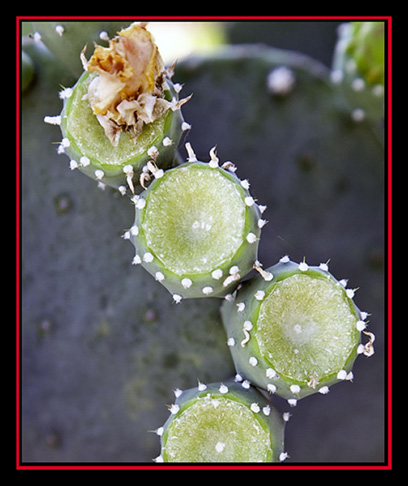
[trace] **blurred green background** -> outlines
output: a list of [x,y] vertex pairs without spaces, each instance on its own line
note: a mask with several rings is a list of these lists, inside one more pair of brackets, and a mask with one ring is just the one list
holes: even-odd
[[[174,401],[173,389],[193,387],[200,382],[226,381],[234,372],[219,315],[219,299],[202,299],[174,304],[170,295],[141,268],[132,266],[133,247],[120,236],[133,224],[133,209],[128,199],[109,189],[101,191],[94,182],[78,172],[68,170],[69,158],[57,154],[60,129],[43,123],[44,115],[58,115],[63,105],[57,91],[74,84],[76,77],[40,43],[25,37],[22,45],[32,61],[32,76],[22,96],[21,227],[21,298],[21,461],[41,463],[150,463],[160,453],[159,438],[151,431],[162,425],[168,416],[166,405]],[[369,329],[377,335],[374,357],[357,359],[354,382],[337,384],[328,395],[307,397],[291,410],[285,401],[273,396],[274,404],[293,415],[286,428],[287,463],[378,463],[384,461],[384,365],[385,361],[384,232],[384,149],[369,122],[352,123],[348,104],[330,83],[330,69],[340,21],[233,21],[222,23],[150,23],[151,29],[167,63],[178,58],[174,80],[184,84],[182,95],[194,94],[182,111],[192,127],[186,136],[200,159],[209,160],[208,152],[215,144],[221,161],[232,160],[238,167],[238,176],[250,179],[252,195],[268,206],[260,248],[260,261],[266,266],[273,265],[283,255],[315,265],[330,260],[330,269],[337,278],[348,278],[350,288],[359,288],[355,300],[361,310],[369,312]],[[274,67],[289,65],[297,77],[293,93],[281,99],[267,91],[266,77]],[[24,36],[36,30],[29,21],[22,24]],[[52,46],[58,54],[58,37]],[[180,156],[188,156],[181,145]]]

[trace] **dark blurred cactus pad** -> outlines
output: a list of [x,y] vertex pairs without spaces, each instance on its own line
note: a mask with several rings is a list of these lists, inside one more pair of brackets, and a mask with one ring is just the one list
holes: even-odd
[[[62,104],[57,91],[74,84],[76,78],[54,56],[34,42],[24,48],[30,57],[34,74],[22,100],[21,224],[22,228],[21,271],[22,299],[22,460],[37,462],[149,462],[160,453],[160,445],[153,431],[169,416],[165,405],[174,402],[173,389],[195,387],[198,379],[208,383],[230,379],[235,373],[219,315],[220,299],[197,299],[175,304],[168,292],[139,266],[132,266],[133,246],[121,236],[133,223],[134,209],[129,199],[108,188],[100,191],[95,182],[69,169],[68,158],[56,154],[60,136],[59,128],[43,124],[44,117],[60,114]],[[383,460],[384,238],[384,150],[367,122],[354,123],[340,93],[330,82],[329,68],[301,54],[258,45],[228,47],[209,57],[191,57],[177,64],[174,79],[194,95],[182,113],[192,128],[187,136],[200,160],[208,160],[208,151],[216,145],[220,163],[229,160],[238,166],[237,175],[251,182],[251,193],[258,203],[268,207],[263,216],[269,222],[263,229],[258,258],[266,268],[284,255],[316,265],[330,260],[330,270],[340,278],[348,278],[348,287],[359,288],[354,299],[360,309],[369,313],[369,330],[376,334],[376,354],[369,361],[359,357],[354,368],[354,383],[339,384],[327,396],[309,396],[294,408],[286,430],[286,449],[292,462],[374,462]],[[289,91],[283,94],[271,92],[269,73],[284,66],[293,76]],[[284,412],[288,411],[286,402],[273,401]],[[185,149],[180,147],[180,155],[186,160]]]

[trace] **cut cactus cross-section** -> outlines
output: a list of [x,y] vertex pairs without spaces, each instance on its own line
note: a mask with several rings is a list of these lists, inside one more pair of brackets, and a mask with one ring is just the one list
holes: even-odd
[[85,70],[74,86],[63,90],[59,95],[65,102],[59,120],[63,137],[58,153],[66,153],[70,158],[70,168],[80,170],[98,182],[119,189],[122,194],[129,190],[133,193],[140,188],[139,181],[142,169],[151,158],[159,168],[166,169],[177,164],[177,148],[185,126],[180,107],[190,98],[179,100],[181,86],[171,81],[173,69],[165,69],[152,38],[144,26],[133,24],[111,41],[109,48],[96,46],[94,54],[89,61],[81,54]]
[[284,436],[285,420],[278,410],[258,391],[252,387],[244,388],[240,383],[214,383],[207,385],[200,383],[197,387],[182,392],[177,389],[175,404],[170,406],[170,415],[165,424],[156,431],[161,438],[161,455],[154,460],[158,462],[186,462],[197,463],[220,462],[278,462],[285,459],[287,455],[284,451]]
[[372,337],[366,345],[361,344],[361,332],[366,332],[365,313],[361,312],[353,302],[354,290],[345,288],[344,283],[335,279],[329,272],[326,263],[314,268],[303,262],[295,263],[284,257],[279,263],[244,283],[231,299],[225,301],[222,310],[223,320],[228,336],[228,341],[237,372],[254,385],[289,400],[290,404],[295,405],[298,399],[317,392],[327,394],[330,386],[336,382],[352,378],[353,363],[358,354],[372,355]]
[[222,297],[232,292],[242,278],[250,272],[256,259],[262,223],[259,207],[249,193],[247,181],[240,181],[236,175],[218,165],[218,161],[212,151],[212,157],[209,163],[195,161],[189,162],[164,172],[155,173],[155,179],[143,193],[134,198],[136,211],[134,224],[129,231],[129,237],[137,250],[133,263],[140,263],[173,294],[174,300],[179,301],[183,298],[214,297]]

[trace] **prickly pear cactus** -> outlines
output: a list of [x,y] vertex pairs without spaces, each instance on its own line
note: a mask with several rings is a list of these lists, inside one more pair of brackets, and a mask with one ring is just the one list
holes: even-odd
[[[124,197],[96,177],[96,183],[68,165],[66,155],[61,156],[61,127],[43,124],[44,117],[60,114],[63,102],[58,95],[62,87],[74,86],[78,78],[66,69],[66,49],[51,48],[65,39],[72,27],[87,36],[88,22],[58,23],[36,28],[24,43],[24,95],[22,101],[22,226],[25,234],[22,243],[22,313],[24,363],[22,460],[36,462],[113,462],[152,463],[153,458],[169,459],[166,451],[179,448],[171,433],[192,424],[182,410],[203,412],[226,391],[250,389],[261,397],[237,400],[246,408],[244,414],[268,435],[267,410],[274,410],[275,424],[286,422],[284,444],[281,426],[270,437],[277,445],[266,459],[300,462],[339,461],[377,462],[383,460],[383,266],[384,170],[383,151],[366,119],[356,118],[327,67],[301,54],[258,45],[227,46],[214,55],[188,58],[177,64],[173,79],[195,96],[183,106],[183,116],[191,129],[188,135],[198,160],[207,160],[209,147],[217,146],[217,152],[238,166],[240,181],[251,180],[252,209],[262,200],[262,221],[269,221],[258,244],[254,271],[243,280],[261,277],[283,254],[312,266],[330,260],[330,271],[356,293],[354,308],[351,304],[353,352],[361,348],[358,340],[363,329],[376,335],[376,352],[370,363],[358,358],[353,368],[354,386],[338,384],[327,393],[314,393],[291,408],[286,399],[253,389],[248,377],[238,375],[231,352],[231,338],[223,327],[220,311],[221,300],[213,297],[182,299],[178,306],[156,274],[168,275],[167,271],[155,270],[153,277],[140,265],[133,265],[142,225],[134,221],[140,196]],[[159,169],[153,156],[145,171],[147,192],[165,180],[171,169]],[[223,429],[210,452],[218,459],[229,451]],[[208,400],[193,388],[198,379],[212,384]],[[301,383],[287,383],[290,393],[322,389],[313,381],[317,388]],[[341,381],[350,381],[349,358],[335,375]],[[192,165],[190,152],[180,145],[175,166],[182,159]],[[114,36],[108,23],[98,26],[96,37]],[[172,402],[172,389],[179,395],[169,421],[165,405]],[[184,291],[194,279],[183,274],[177,292]],[[260,221],[258,212],[247,220]],[[152,431],[160,431],[161,445]],[[218,282],[210,269],[211,284]],[[248,190],[239,183],[240,195]],[[202,418],[206,425],[215,416]],[[230,427],[234,419],[225,417]]]
[[65,103],[61,115],[45,117],[45,122],[61,125],[62,137],[59,152],[70,156],[70,169],[78,169],[101,184],[116,187],[123,196],[129,188],[133,195],[148,161],[162,170],[172,166],[177,162],[176,151],[185,125],[179,108],[189,99],[180,100],[177,95],[182,86],[176,87],[171,81],[173,69],[165,69],[163,61],[150,33],[143,24],[134,23],[129,27],[122,30],[109,43],[109,47],[96,46],[92,57],[88,60],[82,51],[81,55],[84,71],[73,88],[66,88],[59,93]]
[[[73,89],[69,88],[62,92],[62,96],[66,99],[62,113],[56,119],[60,122],[62,133],[62,139],[59,149],[61,153],[66,153],[69,157],[69,163],[71,170],[78,169],[95,180],[116,188],[123,194],[130,190],[134,193],[139,181],[144,166],[154,157],[157,166],[163,168],[170,168],[175,162],[175,151],[182,134],[183,118],[175,100],[174,103],[175,111],[168,110],[155,120],[145,126],[137,138],[137,143],[133,142],[131,133],[121,134],[119,140],[113,145],[105,135],[104,130],[95,117],[86,100],[88,88],[91,84],[89,73],[85,72]],[[176,94],[172,82],[167,80],[166,100],[170,105]],[[53,123],[57,117],[47,117],[47,121]]]
[[285,420],[281,413],[260,393],[254,387],[229,382],[208,384],[199,383],[197,387],[185,391],[175,390],[176,402],[169,407],[170,415],[165,424],[156,430],[161,439],[161,454],[154,460],[158,462],[186,462],[190,463],[227,462],[243,463],[276,462],[282,461],[286,456],[284,449],[284,436]]
[[172,293],[175,302],[180,302],[182,298],[222,297],[232,293],[242,279],[251,271],[256,260],[261,227],[265,221],[260,217],[261,213],[258,206],[248,191],[249,183],[239,179],[229,170],[237,168],[230,162],[225,165],[226,169],[219,167],[219,159],[212,150],[209,163],[198,162],[190,147],[190,161],[162,174],[135,200],[136,216],[135,221],[129,232],[136,251],[133,263],[142,265]]
[[283,257],[278,264],[262,271],[261,275],[247,281],[233,297],[225,302],[222,309],[223,319],[236,368],[240,375],[256,386],[287,399],[290,405],[294,406],[300,398],[316,393],[327,394],[330,386],[340,381],[353,378],[352,368],[358,354],[372,355],[373,347],[370,339],[366,345],[361,344],[360,332],[365,331],[367,315],[360,312],[353,302],[354,290],[344,288],[344,282],[339,282],[329,273],[327,263],[312,268],[304,261],[300,263],[291,262],[288,257]]
[[352,115],[356,120],[366,118],[376,122],[383,120],[384,116],[385,54],[385,23],[380,21],[372,22],[357,21],[342,24],[339,28],[339,38],[334,52],[332,68],[332,80],[340,86],[344,91],[345,96],[352,108]]

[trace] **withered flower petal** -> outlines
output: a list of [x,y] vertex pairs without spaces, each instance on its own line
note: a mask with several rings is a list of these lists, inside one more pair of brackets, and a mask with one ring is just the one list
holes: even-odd
[[110,40],[107,48],[96,46],[90,61],[83,60],[84,67],[88,72],[97,74],[91,82],[88,91],[88,100],[93,111],[104,130],[106,135],[114,146],[118,143],[121,131],[129,132],[136,139],[145,124],[152,123],[166,111],[170,106],[164,98],[165,79],[166,73],[163,62],[157,47],[150,33],[144,24],[133,23],[130,27],[119,32],[115,38]]

